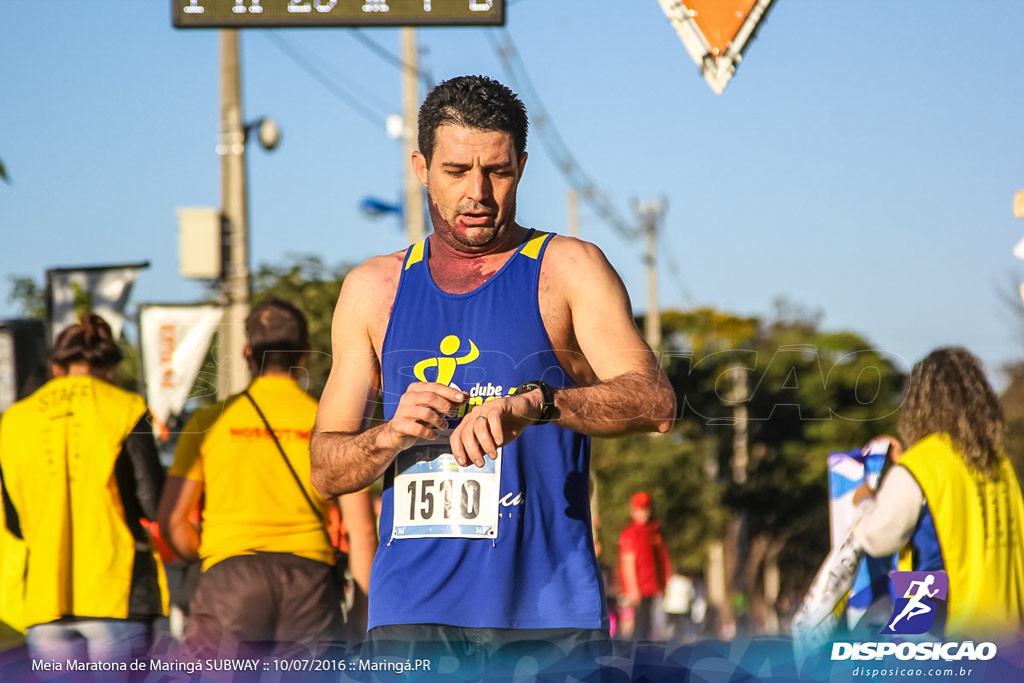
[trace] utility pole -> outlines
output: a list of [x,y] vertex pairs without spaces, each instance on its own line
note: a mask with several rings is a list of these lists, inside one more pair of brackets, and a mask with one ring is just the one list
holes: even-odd
[[238,30],[220,30],[221,86],[221,110],[220,141],[216,150],[221,158],[223,251],[224,265],[219,283],[222,303],[225,309],[220,348],[221,359],[218,377],[218,398],[223,398],[243,390],[249,382],[249,369],[242,350],[246,343],[245,320],[249,312],[251,290],[249,278],[245,144],[246,135],[242,117],[240,73],[239,38]]
[[666,200],[647,200],[634,203],[634,209],[642,230],[646,237],[645,262],[646,266],[648,303],[645,318],[645,336],[648,343],[657,354],[660,350],[661,342],[660,309],[658,299],[657,246],[657,234],[667,207]]
[[749,388],[747,380],[747,368],[739,364],[735,364],[728,368],[729,377],[732,383],[732,387],[726,398],[733,408],[734,418],[733,447],[733,454],[731,465],[733,481],[737,484],[742,485],[746,483],[749,456],[748,451],[749,432],[748,427],[748,413],[747,402],[749,398]]
[[580,234],[579,215],[578,207],[579,201],[578,193],[575,189],[570,187],[567,200],[567,212],[568,234],[575,238],[579,238]]
[[725,547],[722,540],[714,540],[708,546],[708,561],[705,573],[707,599],[708,605],[714,608],[715,622],[708,625],[711,636],[720,637],[723,633],[723,625],[733,622],[731,605],[728,598],[729,593],[726,576],[725,559]]
[[[722,610],[723,618],[722,623],[723,635],[730,639],[735,635],[736,617],[728,600],[736,591],[737,577],[744,572],[748,557],[748,543],[746,538],[747,520],[747,512],[741,509],[729,525],[726,537],[722,543],[722,562],[717,569],[722,571],[727,607]],[[737,486],[744,486],[747,481],[749,432],[748,427],[748,412],[749,388],[746,368],[739,364],[733,364],[727,370],[732,386],[725,399],[727,405],[732,406],[734,415],[733,454],[731,461],[731,473],[733,481]]]
[[[735,635],[735,618],[729,598],[733,592],[734,579],[743,554],[740,547],[745,518],[745,513],[740,513],[730,524],[725,539],[713,541],[709,546],[706,572],[709,604],[714,606],[719,617],[718,635],[730,638]],[[746,370],[742,365],[736,364],[726,369],[732,386],[724,401],[733,408],[734,420],[733,445],[733,456],[731,460],[731,474],[734,482],[740,486],[747,481],[748,444],[748,415],[747,404],[749,393]]]
[[412,166],[411,158],[417,147],[417,122],[419,102],[418,84],[419,80],[416,32],[414,28],[402,27],[401,32],[403,70],[402,83],[404,114],[404,159],[406,196],[405,201],[406,239],[408,244],[419,242],[426,236],[423,211],[422,187]]

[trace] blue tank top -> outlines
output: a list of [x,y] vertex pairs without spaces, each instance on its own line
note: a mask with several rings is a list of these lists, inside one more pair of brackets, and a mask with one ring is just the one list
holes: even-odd
[[[593,544],[589,500],[589,438],[553,424],[528,426],[517,440],[505,446],[497,462],[489,459],[485,468],[459,467],[450,456],[446,438],[436,447],[404,450],[385,474],[380,525],[381,542],[372,567],[368,626],[429,623],[474,628],[608,628],[604,590]],[[573,386],[570,378],[557,359],[540,316],[537,293],[540,266],[550,233],[533,233],[496,274],[472,292],[450,295],[435,285],[428,269],[429,245],[424,240],[408,249],[382,350],[381,369],[385,419],[390,419],[408,385],[417,381],[446,383],[469,393],[471,405],[512,393],[523,382],[540,379],[555,387]]]

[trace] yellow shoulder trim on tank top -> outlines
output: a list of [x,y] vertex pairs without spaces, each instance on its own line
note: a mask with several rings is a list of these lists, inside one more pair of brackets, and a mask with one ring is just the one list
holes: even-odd
[[406,271],[413,265],[423,260],[425,248],[425,240],[413,244],[409,251],[404,268]]
[[551,235],[551,233],[538,233],[528,241],[521,250],[521,253],[526,256],[535,260],[539,258],[540,251],[544,243]]

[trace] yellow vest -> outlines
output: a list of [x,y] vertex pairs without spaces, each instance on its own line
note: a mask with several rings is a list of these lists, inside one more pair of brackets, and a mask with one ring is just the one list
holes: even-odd
[[26,555],[24,543],[7,530],[4,507],[0,503],[0,652],[22,644],[24,640],[24,576]]
[[243,394],[198,410],[180,434],[169,475],[203,483],[204,494],[201,537],[199,551],[204,570],[229,557],[264,552],[289,553],[327,563],[333,562],[334,552],[327,540],[322,520],[328,519],[330,504],[310,484],[309,442],[318,404],[290,378],[260,377],[251,382],[249,391],[268,420],[311,500],[319,507],[321,519],[316,518],[286,466],[279,451],[259,414]]
[[966,464],[946,434],[932,434],[908,449],[898,463],[910,471],[921,487],[933,517],[946,571],[949,577],[947,636],[966,636],[977,637],[1015,634],[1020,630],[1024,616],[1024,503],[1017,477],[1008,458],[1000,453],[994,477],[989,478]]
[[9,408],[0,421],[0,460],[8,492],[20,518],[21,530],[29,552],[25,580],[24,625],[31,626],[70,616],[127,619],[137,545],[127,523],[114,471],[123,443],[146,409],[143,398],[95,378],[77,376],[54,378],[30,396]]

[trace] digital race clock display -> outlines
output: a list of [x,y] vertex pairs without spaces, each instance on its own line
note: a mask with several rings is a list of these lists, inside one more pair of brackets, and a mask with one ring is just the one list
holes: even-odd
[[505,22],[505,0],[172,0],[172,23],[177,28],[316,27],[346,26],[351,27],[394,26],[502,26]]

